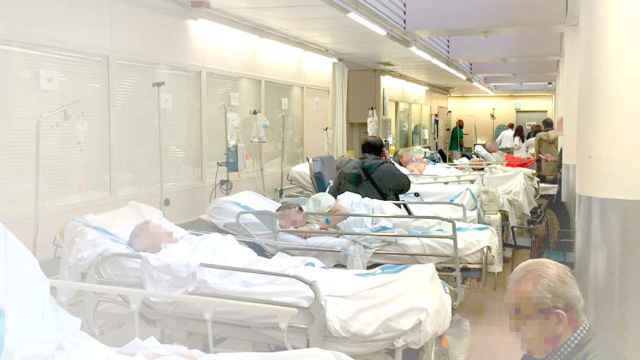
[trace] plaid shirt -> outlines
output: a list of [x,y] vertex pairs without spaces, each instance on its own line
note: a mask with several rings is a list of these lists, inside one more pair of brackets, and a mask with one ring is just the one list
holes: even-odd
[[584,340],[591,335],[591,322],[585,321],[583,325],[575,331],[569,339],[559,348],[555,350],[542,359],[538,359],[525,354],[521,360],[572,360],[576,358],[577,354],[585,344]]

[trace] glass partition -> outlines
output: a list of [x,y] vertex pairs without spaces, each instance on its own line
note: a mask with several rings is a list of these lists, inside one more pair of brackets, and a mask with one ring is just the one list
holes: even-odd
[[[6,220],[27,217],[31,219],[36,192],[36,167],[39,172],[40,202],[43,206],[65,205],[105,197],[109,194],[109,152],[108,80],[106,59],[72,54],[51,53],[3,46],[0,50],[0,102],[0,166],[0,197],[5,205],[0,214]],[[40,149],[39,156],[35,153],[37,144]]]
[[397,121],[396,119],[397,126],[397,149],[405,148],[410,146],[411,118],[410,104],[403,102],[399,102],[397,110]]
[[[165,184],[170,185],[186,184],[202,181],[202,172],[200,86],[200,72],[170,70],[149,65],[115,62],[112,67],[112,96],[113,172],[115,191],[120,194],[134,193],[147,190],[160,184],[159,150],[162,146],[163,175]],[[158,97],[158,88],[151,86],[157,82],[164,82]],[[162,132],[162,144],[159,143],[159,133]]]
[[280,170],[280,162],[284,152],[284,168],[293,166],[304,161],[303,128],[302,105],[302,89],[299,87],[279,84],[270,82],[266,82],[265,87],[265,113],[270,123],[268,135],[268,139],[269,143],[265,146],[264,155],[265,166],[267,170],[276,169]]
[[422,146],[422,104],[411,104],[411,146]]

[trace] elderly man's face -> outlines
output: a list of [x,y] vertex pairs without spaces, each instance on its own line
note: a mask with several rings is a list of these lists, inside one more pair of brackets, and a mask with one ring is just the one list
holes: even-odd
[[278,217],[279,225],[281,229],[295,229],[305,225],[306,223],[303,212],[298,209],[287,209],[278,212]]
[[412,158],[411,154],[407,153],[401,155],[399,159],[400,165],[405,166],[405,167],[411,163]]
[[155,253],[161,251],[163,247],[168,244],[172,244],[177,242],[177,240],[172,232],[166,229],[161,225],[156,223],[152,223],[149,228],[148,241],[148,252]]
[[567,324],[558,313],[561,310],[543,308],[533,303],[531,295],[535,290],[534,286],[524,284],[513,289],[507,297],[507,306],[509,310],[510,328],[512,332],[517,333],[520,339],[522,350],[531,356],[538,358],[542,358],[546,356],[562,344],[562,336],[566,331]]

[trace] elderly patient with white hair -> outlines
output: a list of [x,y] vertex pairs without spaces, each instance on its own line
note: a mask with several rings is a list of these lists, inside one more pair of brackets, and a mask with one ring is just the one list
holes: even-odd
[[584,301],[576,280],[570,269],[564,265],[547,259],[534,259],[521,263],[509,277],[507,288],[506,302],[510,310],[510,326],[512,331],[519,334],[522,347],[525,352],[523,360],[545,359],[554,360],[585,359],[622,359],[610,348],[606,348],[594,331],[584,312]]
[[158,253],[167,245],[177,243],[178,241],[173,232],[169,230],[160,223],[150,220],[146,220],[135,227],[131,233],[129,239],[129,246],[136,251],[150,253]]

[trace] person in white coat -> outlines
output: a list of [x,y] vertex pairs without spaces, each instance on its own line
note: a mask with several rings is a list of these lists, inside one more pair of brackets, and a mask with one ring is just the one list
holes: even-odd
[[506,130],[501,133],[496,140],[496,143],[501,151],[508,153],[512,153],[514,145],[514,123],[509,123]]

